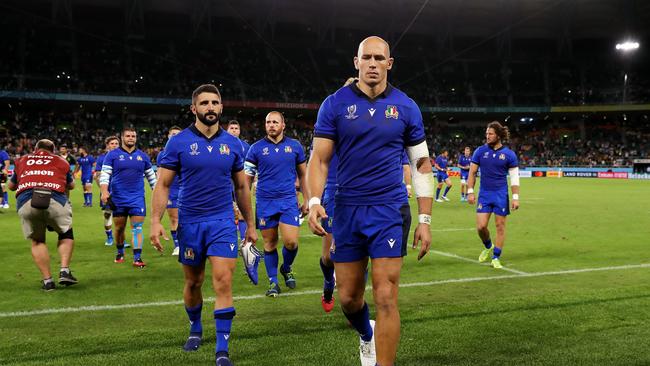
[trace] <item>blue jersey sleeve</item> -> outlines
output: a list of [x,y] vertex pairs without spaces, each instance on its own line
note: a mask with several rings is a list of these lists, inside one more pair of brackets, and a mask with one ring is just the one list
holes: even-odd
[[439,155],[435,160],[435,164],[442,167],[442,155]]
[[175,148],[175,141],[174,136],[167,142],[165,147],[159,154],[157,158],[157,163],[158,167],[162,167],[166,169],[172,170],[178,173],[180,171],[180,167],[179,156],[178,152]]
[[477,165],[480,165],[479,162],[481,151],[482,149],[481,148],[477,148],[474,152],[471,159],[471,163],[473,163]]
[[236,150],[235,153],[235,158],[231,171],[234,173],[238,172],[244,169],[244,158],[245,160],[244,151],[244,147],[240,140],[239,142],[240,146],[241,146],[241,150]]
[[321,105],[318,112],[316,123],[314,129],[314,137],[318,137],[330,139],[336,141],[337,139],[337,133],[335,113],[333,110],[332,95],[328,96]]
[[511,168],[518,167],[518,160],[517,156],[515,152],[511,150],[509,155],[508,168]]
[[3,150],[1,151],[0,152],[0,163],[4,164],[4,161],[9,160],[10,160],[9,154],[4,150]]
[[96,161],[95,170],[97,172],[102,170],[102,166],[104,158],[104,155],[99,155]]
[[246,161],[254,164],[255,165],[259,164],[258,163],[258,160],[256,155],[257,145],[258,144],[255,144],[251,146],[246,155],[245,160]]
[[419,144],[426,140],[425,136],[422,115],[420,110],[416,103],[410,99],[411,105],[408,112],[407,120],[407,124],[405,134],[405,146],[414,146]]
[[303,146],[297,141],[296,142],[294,148],[296,152],[296,165],[300,165],[306,161],[306,158]]
[[406,150],[405,149],[402,153],[401,159],[402,165],[408,165],[410,164],[408,156],[406,152]]
[[142,153],[144,163],[144,167],[145,171],[149,169],[152,169],[152,164],[150,159],[148,155],[144,153]]

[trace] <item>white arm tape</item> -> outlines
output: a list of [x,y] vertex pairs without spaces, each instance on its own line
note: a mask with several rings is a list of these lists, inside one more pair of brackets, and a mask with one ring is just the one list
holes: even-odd
[[411,167],[412,183],[416,197],[433,197],[433,175],[429,173],[423,174],[418,171],[417,164],[418,160],[422,158],[429,158],[428,148],[425,140],[416,146],[410,146],[406,148]]
[[519,180],[519,169],[518,167],[514,167],[509,169],[510,181],[510,185],[513,186],[518,186],[520,185]]

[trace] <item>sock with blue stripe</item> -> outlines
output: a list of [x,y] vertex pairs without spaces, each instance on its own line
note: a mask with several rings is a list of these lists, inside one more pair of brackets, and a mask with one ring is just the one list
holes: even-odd
[[188,316],[190,324],[190,336],[202,336],[202,326],[201,319],[202,307],[202,303],[200,303],[193,307],[185,307],[186,312]]
[[264,260],[265,266],[267,273],[270,282],[278,284],[278,262],[279,262],[277,249],[272,251],[265,251]]
[[216,353],[223,352],[228,352],[229,341],[233,319],[236,313],[234,307],[227,307],[229,308],[218,309],[214,311],[214,316],[216,328]]
[[321,256],[319,263],[320,261],[320,267],[324,277],[324,289],[327,290],[333,290],[335,285],[334,276],[334,267],[329,267],[324,264],[323,259]]
[[356,329],[362,339],[366,342],[370,341],[373,335],[373,331],[370,324],[369,311],[367,304],[368,303],[364,303],[364,307],[355,313],[349,314],[344,311],[344,314],[349,321],[352,326]]
[[492,244],[491,239],[486,239],[488,240],[483,241],[483,243],[486,249],[490,249],[492,246]]
[[283,258],[282,271],[286,273],[291,271],[291,267],[296,257],[298,252],[298,248],[296,247],[295,249],[291,250],[283,246],[282,250]]
[[493,255],[492,259],[499,259],[500,255],[501,255],[502,249],[498,247],[495,246],[494,248]]

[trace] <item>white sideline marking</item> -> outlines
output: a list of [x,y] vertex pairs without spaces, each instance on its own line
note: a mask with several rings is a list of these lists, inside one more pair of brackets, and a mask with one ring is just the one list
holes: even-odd
[[[650,268],[650,263],[641,264],[601,267],[577,269],[521,274],[450,279],[426,282],[404,283],[399,287],[422,287],[440,285],[454,283],[463,283],[506,279],[549,276],[602,271],[622,270],[644,268]],[[96,305],[76,307],[56,308],[29,311],[7,312],[0,313],[0,318],[17,317],[24,317],[62,313],[92,312],[106,310],[115,310],[137,308],[153,307],[184,304],[182,300],[171,301],[109,305]],[[313,294],[321,294],[322,290],[318,289],[282,294],[281,297],[306,295]],[[233,297],[234,300],[248,300],[264,298],[266,296],[261,295],[237,296]],[[214,301],[214,297],[204,298],[204,302],[209,302]]]
[[[491,266],[491,264],[487,263],[482,263],[477,260],[472,259],[460,256],[453,253],[445,252],[434,250],[430,250],[430,253],[431,252],[438,255],[457,259],[468,262],[486,266]],[[530,273],[528,273],[510,268],[508,268],[504,266],[502,270],[521,275],[527,275]]]

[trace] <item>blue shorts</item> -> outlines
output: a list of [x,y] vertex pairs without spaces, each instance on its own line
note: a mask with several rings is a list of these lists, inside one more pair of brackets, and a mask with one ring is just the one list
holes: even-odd
[[178,261],[184,265],[195,266],[201,265],[207,258],[211,256],[227,258],[237,258],[238,253],[237,236],[237,230],[233,219],[220,219],[202,222],[179,224],[177,231],[179,244],[179,256]]
[[438,171],[437,174],[437,181],[438,183],[442,183],[445,182],[446,179],[448,179],[448,174],[444,171]]
[[493,213],[500,216],[506,216],[510,214],[508,191],[487,191],[481,190],[479,193],[476,212],[479,213]]
[[144,206],[139,207],[127,206],[116,206],[114,210],[112,211],[113,217],[119,217],[146,216],[146,206],[142,205]]
[[469,175],[469,171],[463,170],[461,170],[460,176],[461,182],[466,183],[468,179]]
[[294,196],[293,198],[280,200],[267,200],[261,199],[256,202],[256,224],[258,230],[264,230],[278,227],[280,222],[288,225],[299,226],[300,211],[297,200]]
[[82,174],[81,181],[83,185],[90,184],[92,184],[93,180],[93,176],[91,175],[87,176],[83,176]]
[[327,233],[332,234],[332,224],[334,217],[334,197],[331,195],[324,195],[322,204],[325,209],[326,213],[328,217],[327,219],[322,219],[321,224]]
[[367,257],[374,258],[397,258],[405,256],[411,220],[409,204],[392,204],[390,205],[358,206],[345,206],[337,205],[333,221],[334,225],[333,232],[334,240],[331,251],[331,257],[334,262],[352,262],[361,260]]

